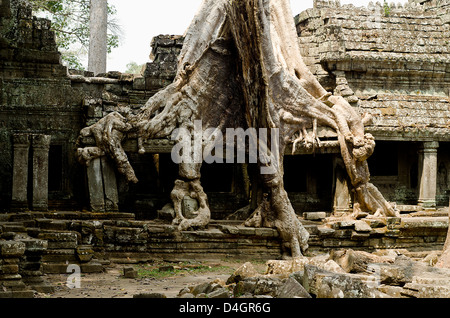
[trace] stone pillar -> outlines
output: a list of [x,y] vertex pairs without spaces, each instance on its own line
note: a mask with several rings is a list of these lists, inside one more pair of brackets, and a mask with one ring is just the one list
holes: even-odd
[[33,147],[33,176],[32,189],[33,187],[32,206],[33,210],[40,211],[48,211],[48,186],[49,164],[49,151],[51,139],[51,136],[47,135],[33,135],[32,145]]
[[419,197],[418,204],[427,210],[436,210],[436,201],[437,179],[437,155],[439,146],[439,142],[423,142],[422,148],[419,151]]
[[103,180],[105,207],[105,211],[110,212],[117,212],[119,209],[118,205],[119,201],[118,190],[115,172],[114,167],[110,160],[105,156],[101,158],[102,174]]
[[101,158],[97,158],[92,160],[87,168],[88,189],[89,193],[90,205],[90,209],[95,212],[101,212],[105,211],[104,189],[103,182],[102,171]]
[[90,204],[90,210],[97,212],[117,212],[119,209],[118,205],[119,201],[118,189],[117,185],[116,176],[113,164],[107,157],[103,156],[103,157],[92,160],[87,168],[88,185]]
[[334,198],[333,211],[335,216],[341,216],[352,212],[352,205],[351,192],[349,188],[349,183],[346,171],[343,160],[339,157],[335,157],[333,161],[334,178],[335,182],[334,187]]
[[17,134],[13,136],[13,143],[14,153],[12,187],[12,195],[11,210],[16,211],[22,211],[28,209],[27,187],[28,181],[28,164],[30,141],[29,135],[25,134]]

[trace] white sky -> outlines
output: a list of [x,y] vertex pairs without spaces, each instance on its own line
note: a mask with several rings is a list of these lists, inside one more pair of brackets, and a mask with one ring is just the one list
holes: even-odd
[[[120,43],[120,47],[113,50],[108,57],[108,71],[119,71],[124,72],[128,63],[135,62],[140,65],[150,61],[149,56],[151,50],[150,45],[151,39],[155,36],[162,34],[182,35],[189,25],[203,0],[126,0],[109,0],[109,3],[114,5],[117,9],[117,22],[121,27],[123,34]],[[313,6],[313,0],[290,0],[294,16]],[[366,6],[371,0],[341,0],[341,4],[353,3],[356,6]],[[396,3],[404,3],[408,0],[395,0]]]

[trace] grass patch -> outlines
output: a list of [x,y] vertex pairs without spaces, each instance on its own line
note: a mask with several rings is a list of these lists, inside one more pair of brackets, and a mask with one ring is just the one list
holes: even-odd
[[204,263],[194,264],[186,262],[175,263],[169,263],[163,262],[153,264],[139,265],[137,268],[139,278],[155,278],[157,279],[169,277],[186,276],[198,274],[213,273],[227,274],[231,275],[235,269],[231,267],[218,264],[202,264]]

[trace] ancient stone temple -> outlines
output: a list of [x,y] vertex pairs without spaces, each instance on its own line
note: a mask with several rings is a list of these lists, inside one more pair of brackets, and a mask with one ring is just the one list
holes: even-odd
[[419,205],[427,209],[434,209],[438,206],[446,206],[448,202],[448,132],[449,116],[447,84],[448,80],[448,4],[444,1],[411,1],[404,6],[372,4],[365,8],[357,8],[332,2],[316,1],[314,8],[301,13],[295,18],[304,60],[327,88],[343,96],[357,108],[359,112],[374,115],[373,124],[366,129],[377,139],[377,151],[371,161],[372,179],[388,200],[402,204]]
[[[33,16],[30,6],[23,0],[0,0],[0,175],[0,272],[6,258],[10,264],[9,273],[1,272],[0,285],[8,290],[0,296],[30,295],[31,290],[51,290],[40,277],[45,273],[66,273],[67,264],[80,264],[82,272],[98,272],[107,262],[126,260],[144,261],[159,257],[170,259],[237,256],[244,258],[275,259],[281,257],[280,238],[275,229],[246,227],[241,224],[256,207],[256,195],[253,186],[254,167],[250,164],[202,165],[202,184],[207,194],[213,220],[207,230],[178,232],[171,222],[174,217],[170,196],[179,168],[170,158],[174,142],[168,139],[151,140],[142,144],[131,135],[123,146],[139,180],[137,184],[127,183],[107,156],[101,156],[85,166],[78,162],[77,148],[96,144],[91,136],[80,136],[80,131],[115,111],[122,113],[137,112],[149,98],[172,82],[177,69],[177,58],[183,45],[182,36],[159,36],[152,40],[151,61],[140,75],[111,72],[94,76],[88,72],[68,70],[62,65],[50,22]],[[353,197],[340,153],[337,137],[331,130],[319,127],[321,146],[311,149],[299,146],[293,153],[291,144],[285,156],[285,186],[296,212],[310,234],[310,249],[320,250],[347,247],[370,250],[388,248],[402,248],[412,253],[422,250],[442,250],[448,227],[447,211],[450,185],[450,123],[449,82],[450,2],[437,0],[411,0],[403,6],[374,4],[360,8],[331,1],[316,0],[313,7],[295,16],[299,43],[304,61],[326,89],[346,98],[359,113],[373,115],[372,124],[366,128],[377,140],[376,150],[369,162],[373,182],[387,199],[395,205],[402,217],[361,219],[346,223],[338,218],[353,212]],[[195,211],[196,202],[185,200],[183,206],[186,215]]]

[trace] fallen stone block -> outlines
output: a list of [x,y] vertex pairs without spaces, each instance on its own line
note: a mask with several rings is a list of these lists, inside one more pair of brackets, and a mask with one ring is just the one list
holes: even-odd
[[226,288],[219,288],[207,294],[207,298],[220,298],[218,299],[230,298],[230,293],[228,289]]
[[342,268],[348,273],[356,273],[365,272],[370,264],[374,264],[391,262],[393,261],[389,258],[375,255],[367,252],[359,251],[355,251],[351,249],[346,250],[341,250],[333,251],[330,257]]
[[238,282],[233,289],[233,293],[235,297],[239,297],[246,294],[257,295],[269,295],[275,297],[278,291],[278,288],[284,283],[280,278],[274,277],[261,276],[259,277],[252,277]]
[[360,232],[371,232],[372,230],[371,226],[366,222],[361,220],[356,220],[354,226],[355,231]]
[[248,262],[246,263],[245,263],[236,270],[228,279],[226,283],[228,285],[233,283],[237,283],[242,280],[247,278],[254,277],[259,275],[252,264],[252,263]]
[[138,271],[131,267],[128,267],[123,269],[123,275],[125,278],[134,279],[138,278]]
[[407,283],[403,288],[402,295],[410,297],[419,298],[450,298],[450,286],[434,285],[427,284]]
[[389,298],[392,297],[378,290],[376,281],[371,284],[371,282],[363,281],[360,277],[356,277],[351,274],[335,274],[330,275],[326,273],[319,273],[315,279],[316,285],[317,298]]
[[303,215],[304,219],[312,221],[320,221],[326,218],[327,217],[327,213],[325,212],[304,212]]
[[310,294],[306,291],[304,287],[296,280],[292,277],[291,277],[286,280],[286,281],[278,290],[276,297],[279,298],[311,298]]

